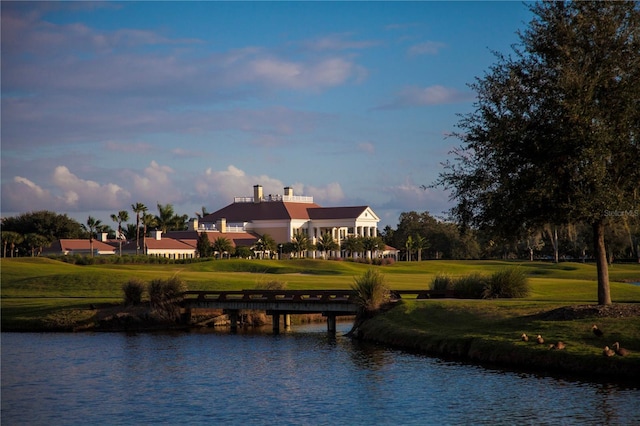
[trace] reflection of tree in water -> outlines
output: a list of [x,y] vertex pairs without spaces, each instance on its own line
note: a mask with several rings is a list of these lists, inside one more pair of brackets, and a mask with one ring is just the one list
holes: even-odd
[[618,410],[613,404],[620,398],[614,398],[620,389],[619,385],[607,384],[602,384],[596,388],[596,398],[594,398],[594,404],[598,412],[602,414],[603,418],[599,421],[604,424],[621,424],[621,421],[625,421],[629,420],[619,419]]

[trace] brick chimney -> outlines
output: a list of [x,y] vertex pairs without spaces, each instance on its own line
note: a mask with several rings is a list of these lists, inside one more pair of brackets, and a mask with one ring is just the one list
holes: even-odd
[[284,190],[284,196],[291,197],[293,196],[293,188],[289,187],[285,187]]

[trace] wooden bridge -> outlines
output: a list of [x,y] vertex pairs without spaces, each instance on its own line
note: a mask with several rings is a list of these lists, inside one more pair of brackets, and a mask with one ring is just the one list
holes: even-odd
[[[290,314],[321,314],[327,318],[327,327],[329,332],[336,332],[336,316],[344,316],[355,315],[359,308],[356,302],[356,293],[352,290],[254,290],[220,291],[188,291],[183,293],[183,303],[186,317],[190,318],[193,309],[221,309],[229,316],[232,331],[236,331],[240,310],[260,310],[273,317],[273,333],[278,335],[280,328],[280,317],[283,317],[285,329],[290,327]],[[446,291],[424,290],[391,290],[391,300],[396,301],[404,297],[412,296],[417,299],[452,297],[453,293]]]

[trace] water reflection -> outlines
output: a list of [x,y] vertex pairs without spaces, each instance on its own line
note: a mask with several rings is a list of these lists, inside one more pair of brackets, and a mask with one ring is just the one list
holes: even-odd
[[636,407],[640,394],[640,388],[538,376],[526,373],[495,370],[409,353],[351,340],[341,336],[350,327],[346,325],[333,337],[326,334],[326,325],[294,327],[293,332],[273,336],[270,330],[232,334],[217,331],[128,335],[120,334],[2,334],[2,424],[155,424],[159,423],[316,425],[329,424],[369,425],[426,424],[640,424],[640,416]]

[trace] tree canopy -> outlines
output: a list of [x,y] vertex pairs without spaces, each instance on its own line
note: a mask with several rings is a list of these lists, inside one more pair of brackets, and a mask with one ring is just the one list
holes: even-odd
[[598,304],[611,304],[604,239],[606,226],[627,212],[639,212],[640,145],[640,8],[637,2],[543,2],[530,5],[534,17],[526,30],[519,33],[520,43],[509,56],[496,53],[497,61],[484,76],[470,86],[478,93],[474,112],[462,117],[456,135],[462,142],[436,183],[452,190],[452,197],[458,202],[451,212],[463,224],[490,228],[506,235],[514,235],[549,223],[566,224],[585,223],[592,227],[598,274]]
[[2,218],[2,232],[10,231],[23,235],[30,233],[38,234],[44,237],[50,242],[60,239],[78,238],[82,237],[85,233],[80,223],[64,214],[61,215],[51,211],[37,211],[20,214],[14,217],[8,217]]

